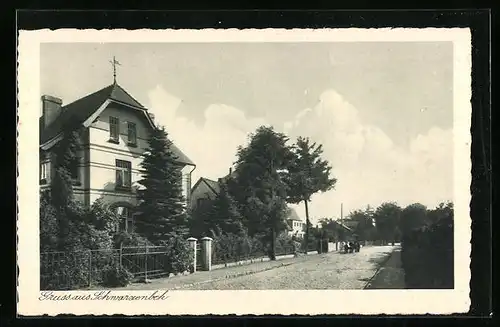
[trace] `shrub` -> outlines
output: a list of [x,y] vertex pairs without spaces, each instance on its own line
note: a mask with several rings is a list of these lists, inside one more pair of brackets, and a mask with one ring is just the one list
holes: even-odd
[[167,264],[165,268],[167,272],[172,273],[181,273],[192,269],[194,259],[193,255],[193,251],[191,247],[182,235],[172,234],[167,241],[163,242],[163,246],[165,246],[166,250]]
[[422,228],[407,231],[403,234],[401,260],[403,268],[405,272],[405,283],[407,288],[453,288],[454,281],[453,258],[453,207],[450,205],[444,208],[440,207],[430,212],[434,216],[431,224]]
[[147,245],[149,246],[153,246],[153,243],[152,243],[146,238],[134,232],[121,231],[119,232],[114,234],[113,240],[114,246],[115,248],[119,248],[121,246],[131,246],[129,247],[143,246]]
[[90,252],[79,251],[77,252],[56,252],[42,253],[40,263],[40,290],[63,290],[76,289],[82,287],[83,285],[88,286],[91,277],[89,271],[89,258]]
[[239,235],[230,233],[222,233],[218,235],[214,234],[213,249],[212,257],[214,263],[228,263],[253,258],[260,257],[265,255],[265,247],[263,242],[257,237],[250,237],[245,233]]
[[95,203],[90,209],[85,207],[80,203],[71,199],[68,207],[57,211],[51,203],[49,193],[42,193],[40,200],[40,262],[41,288],[55,290],[79,288],[89,286],[89,284],[101,282],[102,272],[105,267],[115,260],[113,252],[113,235],[114,230],[112,224],[109,220],[113,219],[100,202]]
[[286,254],[290,254],[293,252],[295,252],[294,247],[294,238],[285,233],[282,233],[277,237],[276,242],[276,254],[279,255]]
[[132,280],[134,276],[129,271],[122,267],[118,265],[109,265],[104,268],[103,278],[102,282],[103,286],[112,287],[120,287],[127,286]]
[[240,257],[237,253],[238,241],[236,235],[232,234],[228,234],[224,233],[216,236],[215,235],[212,247],[213,247],[214,263],[223,262],[228,263],[226,262],[236,261],[240,259]]
[[97,199],[92,205],[90,209],[87,213],[87,221],[97,228],[95,229],[107,231],[111,235],[115,234],[116,227],[119,223],[119,219],[117,215],[104,204],[101,199]]
[[48,192],[41,193],[40,202],[40,251],[43,252],[51,251],[55,251],[57,247],[57,236],[58,234],[57,215],[56,209],[50,204],[48,196]]

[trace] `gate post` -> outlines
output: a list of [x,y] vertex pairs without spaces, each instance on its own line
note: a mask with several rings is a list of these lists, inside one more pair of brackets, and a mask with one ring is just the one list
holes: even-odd
[[193,237],[191,237],[186,240],[189,242],[189,243],[193,253],[193,259],[191,271],[192,273],[196,272],[197,260],[197,239]]
[[205,271],[210,271],[211,269],[212,248],[212,243],[213,239],[209,237],[203,237],[201,240],[201,253],[202,269]]

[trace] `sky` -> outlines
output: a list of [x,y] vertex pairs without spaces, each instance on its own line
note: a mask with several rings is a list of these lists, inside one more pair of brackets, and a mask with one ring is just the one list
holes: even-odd
[[[236,158],[237,146],[246,144],[249,134],[261,125],[270,125],[294,139],[301,135],[323,145],[323,157],[330,162],[337,184],[333,190],[314,195],[309,207],[312,223],[323,217],[339,217],[342,202],[345,216],[353,210],[377,206],[386,201],[393,201],[403,206],[417,202],[432,207],[453,198],[453,47],[451,42],[386,42],[262,43],[47,43],[40,45],[41,93],[61,97],[64,105],[113,83],[111,60],[114,55],[121,65],[117,67],[117,82],[156,116],[156,121],[165,127],[171,138],[197,165],[192,182],[203,176],[214,180],[227,174]],[[295,206],[300,217],[304,217],[304,206]]]

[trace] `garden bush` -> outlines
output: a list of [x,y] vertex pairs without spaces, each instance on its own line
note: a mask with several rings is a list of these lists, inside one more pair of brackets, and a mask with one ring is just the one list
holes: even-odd
[[59,290],[79,288],[102,282],[102,273],[105,267],[116,260],[116,256],[113,250],[113,239],[114,227],[111,215],[98,200],[91,208],[86,208],[79,202],[72,200],[69,207],[57,211],[51,203],[49,192],[43,192],[40,198],[40,277],[41,289]]
[[39,223],[40,231],[40,252],[56,251],[58,241],[57,237],[58,233],[57,217],[55,208],[50,204],[49,192],[42,192],[40,198],[40,219]]
[[212,248],[213,252],[212,257],[213,264],[223,263],[227,263],[250,259],[264,256],[266,251],[263,243],[258,237],[250,237],[246,234],[241,234],[241,235],[229,233],[223,233],[216,235],[214,235]]
[[278,236],[276,240],[276,255],[293,254],[294,252],[294,238],[285,233],[283,233]]
[[128,285],[132,281],[134,276],[128,270],[124,268],[119,265],[107,265],[103,270],[103,276],[102,285],[108,287],[123,287]]
[[439,288],[444,289],[453,288],[454,283],[453,240],[453,213],[449,211],[443,210],[437,213],[440,217],[436,218],[431,224],[408,232],[403,235],[401,259],[402,259],[402,266],[405,272],[405,283],[407,288]]
[[185,271],[190,271],[192,268],[194,259],[193,252],[192,248],[188,242],[183,236],[175,234],[171,234],[167,241],[163,242],[164,248],[165,246],[167,263],[164,269],[169,273],[181,273]]
[[41,254],[40,267],[40,290],[68,290],[80,288],[83,285],[88,286],[91,277],[89,273],[89,252],[78,251],[80,252],[52,252],[48,254]]
[[142,247],[147,245],[152,247],[154,244],[144,237],[134,232],[121,231],[116,233],[115,232],[113,239],[114,247],[118,249],[120,246],[127,247],[136,247],[140,246]]

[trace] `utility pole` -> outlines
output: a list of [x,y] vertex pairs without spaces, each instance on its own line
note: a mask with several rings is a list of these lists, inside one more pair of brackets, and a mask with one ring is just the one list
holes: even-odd
[[343,226],[343,203],[341,203],[341,211],[340,216],[341,216],[340,220],[341,226],[340,225],[341,231],[342,240],[340,241],[344,241],[345,240]]
[[343,224],[343,203],[341,203],[341,224]]

